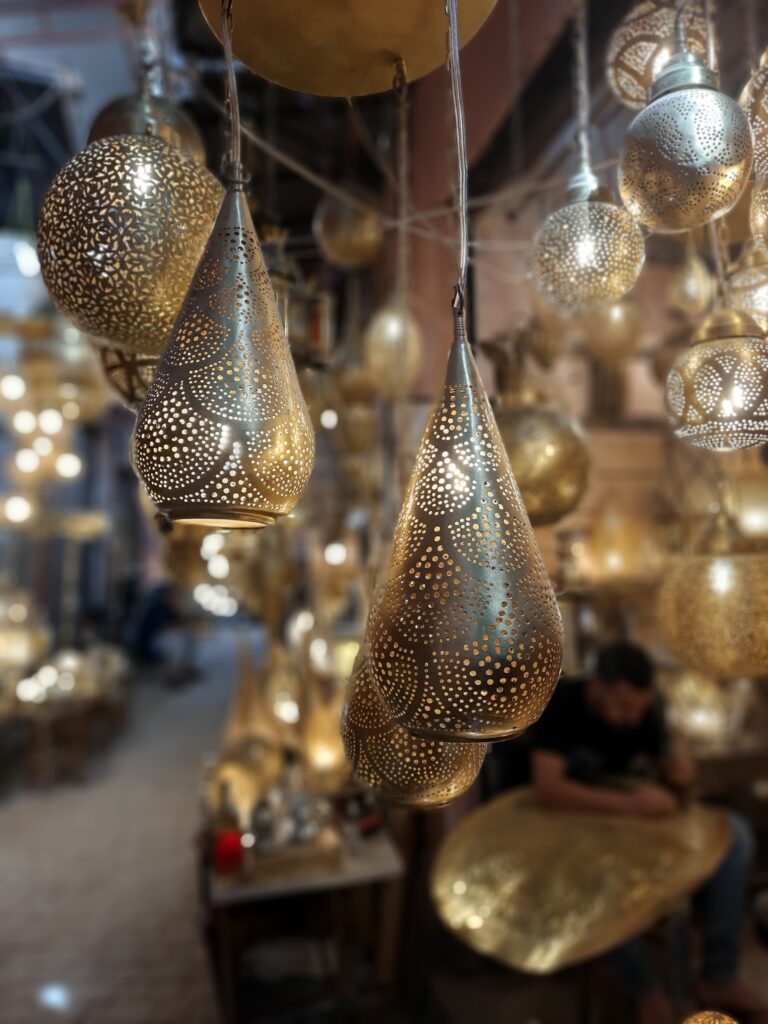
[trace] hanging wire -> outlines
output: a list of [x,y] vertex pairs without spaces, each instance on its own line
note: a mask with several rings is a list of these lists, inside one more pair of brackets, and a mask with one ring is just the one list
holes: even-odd
[[716,29],[716,12],[714,0],[704,0],[704,10],[707,29],[707,61],[708,65],[711,70],[716,70],[718,65]]
[[222,0],[221,9],[221,21],[222,39],[225,57],[226,77],[225,81],[226,91],[226,105],[229,117],[229,149],[227,175],[234,181],[241,181],[243,177],[243,171],[241,151],[241,129],[234,60],[231,37],[232,29],[232,6],[233,0]]
[[688,11],[690,0],[678,0],[675,22],[675,27],[679,52],[688,52],[685,21]]
[[574,92],[576,99],[577,139],[581,169],[585,171],[591,171],[590,136],[589,116],[590,112],[589,77],[587,47],[587,0],[581,0],[572,22],[572,33],[574,60]]
[[455,288],[454,309],[459,316],[464,313],[468,260],[468,165],[466,131],[464,115],[460,62],[457,8],[457,0],[446,0],[446,11],[449,26],[448,37],[448,66],[450,75],[456,134],[458,162],[457,200],[459,227],[459,248],[458,277]]
[[407,75],[405,61],[399,57],[395,63],[395,74],[393,84],[397,105],[397,198],[398,206],[397,229],[396,278],[395,296],[398,306],[404,310],[406,305],[409,253],[408,220],[410,209],[409,177],[410,173],[408,125],[409,104]]

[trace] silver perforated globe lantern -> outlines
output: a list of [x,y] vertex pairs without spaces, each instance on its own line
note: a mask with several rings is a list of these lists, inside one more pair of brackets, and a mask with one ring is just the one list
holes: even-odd
[[583,171],[570,182],[567,204],[549,215],[534,238],[531,254],[531,272],[535,287],[548,304],[564,313],[589,311],[621,299],[635,285],[644,264],[645,252],[642,232],[627,211],[609,200],[588,171]]
[[649,90],[650,103],[634,118],[628,129],[619,168],[619,189],[625,205],[634,217],[655,232],[675,232],[699,227],[729,212],[747,187],[752,167],[753,145],[748,117],[737,103],[718,89],[716,75],[694,53],[680,52],[671,59]]
[[768,345],[758,324],[746,314],[732,309],[724,309],[711,314],[694,334],[691,347],[679,356],[667,378],[666,396],[669,419],[676,436],[692,445],[718,451],[728,451],[768,444]]

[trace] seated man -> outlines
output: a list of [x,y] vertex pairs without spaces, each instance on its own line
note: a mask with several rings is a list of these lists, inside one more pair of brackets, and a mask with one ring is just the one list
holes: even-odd
[[[652,664],[641,648],[621,643],[603,649],[599,655],[595,672],[587,679],[562,680],[541,720],[530,731],[532,781],[538,802],[545,808],[652,817],[672,814],[678,809],[680,797],[693,781],[693,764],[685,755],[671,748],[659,696],[654,689]],[[733,816],[734,840],[728,855],[703,888],[703,974],[698,993],[702,1006],[731,1014],[743,1024],[768,1024],[768,1011],[762,1009],[756,996],[737,978],[753,840],[746,822]],[[618,948],[612,956],[630,994],[636,1001],[639,1024],[673,1024],[676,1018],[657,977],[649,949],[640,937]],[[609,787],[607,779],[627,774],[642,761],[655,770],[660,784],[641,784],[629,791]]]

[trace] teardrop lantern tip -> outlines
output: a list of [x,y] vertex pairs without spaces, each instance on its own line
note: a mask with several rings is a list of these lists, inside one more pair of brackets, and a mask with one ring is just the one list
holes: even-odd
[[262,527],[291,511],[307,483],[314,461],[314,432],[299,385],[262,253],[240,182],[230,186],[152,384],[138,415],[134,438],[135,466],[156,506],[173,521],[224,527]]
[[443,396],[433,411],[422,440],[398,525],[383,596],[369,616],[370,662],[375,683],[395,719],[412,732],[445,739],[487,741],[508,738],[530,726],[543,712],[560,674],[563,643],[562,622],[551,585],[467,340],[462,315],[456,314],[456,334],[449,358]]

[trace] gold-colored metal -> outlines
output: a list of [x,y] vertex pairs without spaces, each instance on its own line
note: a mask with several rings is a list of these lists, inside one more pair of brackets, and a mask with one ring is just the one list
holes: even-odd
[[746,112],[752,131],[754,146],[754,159],[755,175],[758,180],[768,177],[768,48],[762,55],[759,66],[744,88],[739,100],[740,105]]
[[466,816],[448,836],[437,855],[431,874],[431,896],[440,918],[452,933],[473,949],[515,969],[534,974],[546,974],[595,957],[643,931],[669,912],[682,896],[695,890],[722,861],[733,838],[728,814],[720,810],[695,806],[671,817],[655,820],[539,809],[529,791],[517,791],[497,798]]
[[379,410],[374,406],[357,402],[356,404],[342,405],[338,410],[338,419],[337,438],[344,451],[351,454],[370,453],[380,439],[381,433],[381,416]]
[[632,121],[627,131],[619,168],[619,189],[625,205],[633,217],[656,232],[674,232],[699,227],[725,214],[734,207],[747,186],[752,169],[753,149],[749,122],[744,112],[735,101],[710,84],[711,72],[691,53],[678,53],[671,59],[654,84],[655,97]]
[[487,749],[484,744],[451,742],[413,735],[393,719],[376,688],[369,669],[367,644],[364,640],[359,651],[348,686],[341,721],[341,734],[346,755],[358,780],[377,790],[384,799],[405,806],[424,809],[444,806],[460,796],[476,781]]
[[457,313],[455,338],[450,353],[443,394],[428,422],[399,519],[383,596],[369,616],[370,665],[376,685],[395,719],[413,732],[445,739],[472,740],[502,739],[523,731],[539,717],[548,702],[560,672],[563,642],[562,622],[549,579],[466,337],[463,316]]
[[550,214],[534,238],[531,259],[531,270],[535,286],[544,299],[561,312],[575,312],[601,307],[621,299],[635,284],[644,265],[645,249],[643,236],[638,226],[625,209],[612,203],[594,199],[569,203]]
[[697,317],[706,313],[711,307],[715,292],[715,282],[706,264],[698,254],[690,236],[685,261],[681,269],[675,276],[667,294],[667,303],[670,309],[690,317]]
[[422,367],[424,344],[422,334],[418,324],[409,311],[396,303],[391,303],[376,311],[367,326],[363,338],[363,358],[379,393],[385,398],[391,401],[408,397]]
[[768,178],[756,180],[752,193],[749,216],[750,229],[754,238],[761,238],[768,243]]
[[159,354],[167,341],[220,206],[223,190],[213,175],[158,138],[123,135],[94,141],[60,170],[46,193],[38,224],[38,247],[42,274],[55,305],[82,330],[109,345],[144,353]]
[[319,203],[314,215],[312,225],[313,234],[324,258],[330,264],[347,269],[368,265],[375,261],[381,250],[384,238],[384,228],[380,216],[372,209],[364,210],[346,203],[334,197],[326,196]]
[[583,331],[585,349],[595,358],[608,363],[619,363],[635,354],[640,348],[643,341],[644,331],[644,318],[639,304],[635,300],[627,299],[588,313],[579,318],[580,325]]
[[127,407],[136,412],[144,400],[148,390],[154,379],[160,356],[144,354],[105,347],[97,347],[106,381]]
[[[677,0],[639,0],[624,17],[610,38],[606,52],[606,74],[609,87],[618,101],[627,107],[639,110],[645,106],[650,85],[663,69],[677,48],[676,18],[679,7]],[[692,2],[685,7],[684,27],[686,47],[704,60],[707,55],[707,29],[706,22],[700,3]]]
[[[268,5],[254,0],[238,0],[234,11],[233,38],[234,54],[258,75],[289,89],[327,96],[353,96],[391,90],[396,58],[403,57],[412,82],[445,63],[445,16],[442,5],[428,0],[367,0],[363,3],[350,3],[345,0],[282,0]],[[458,14],[462,45],[472,38],[490,14],[497,0],[463,0]],[[213,33],[220,37],[220,0],[198,0]]]
[[657,674],[657,684],[664,697],[666,717],[673,730],[695,748],[699,750],[715,747],[722,749],[733,742],[741,731],[752,694],[751,680],[723,681],[689,668],[678,668],[670,670],[663,670]]
[[679,555],[673,557],[665,569],[658,596],[658,621],[665,641],[682,663],[719,678],[763,677],[768,663],[768,553],[760,551],[741,551],[736,553]]
[[768,250],[764,238],[758,237],[749,241],[729,279],[730,300],[735,309],[742,311],[754,319],[764,332],[768,329]]
[[314,432],[298,381],[242,186],[233,184],[229,189],[152,384],[138,414],[134,436],[135,466],[156,506],[172,520],[224,527],[269,525],[293,509],[309,479],[314,459]]
[[154,96],[145,91],[137,94],[122,97],[112,102],[100,111],[93,123],[88,138],[88,143],[104,138],[117,135],[150,135],[161,139],[193,161],[204,166],[206,162],[206,154],[203,139],[193,120],[181,109],[163,97]]
[[694,334],[692,346],[679,356],[667,378],[666,398],[669,421],[677,437],[693,445],[720,451],[754,447],[768,442],[768,344],[759,326],[746,314],[733,309],[723,309],[711,314]]
[[512,396],[502,396],[496,410],[496,419],[512,470],[532,525],[537,526],[557,522],[578,504],[587,486],[590,464],[589,448],[579,424],[557,408],[541,400],[521,401]]
[[738,1022],[729,1016],[718,1011],[710,1010],[704,1010],[696,1013],[687,1018],[683,1024],[738,1024]]

